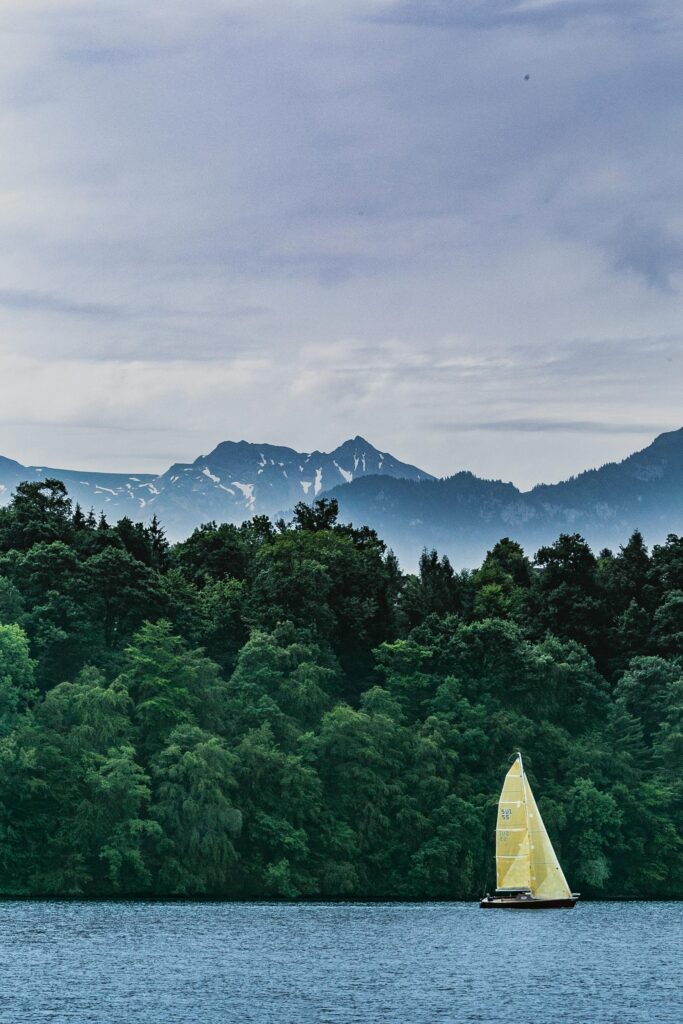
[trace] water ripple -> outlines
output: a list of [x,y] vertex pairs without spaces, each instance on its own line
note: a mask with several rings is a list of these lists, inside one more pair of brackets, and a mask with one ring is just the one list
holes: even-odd
[[683,990],[680,963],[683,903],[583,903],[571,912],[481,913],[475,904],[266,904],[31,901],[0,903],[0,1024],[129,1024],[227,1024],[445,1024],[514,1022],[518,1024],[652,1024],[680,1021]]

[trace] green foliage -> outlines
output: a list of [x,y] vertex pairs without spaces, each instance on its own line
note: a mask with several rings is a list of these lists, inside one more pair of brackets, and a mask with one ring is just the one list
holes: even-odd
[[198,651],[189,650],[181,638],[173,635],[170,624],[162,619],[155,623],[145,623],[125,652],[122,672],[117,681],[127,690],[132,703],[131,721],[135,728],[140,748],[148,756],[152,756],[164,746],[170,734],[177,726],[196,723],[220,728],[223,724],[224,688],[220,688],[218,666]]
[[0,736],[9,732],[18,720],[20,710],[27,706],[33,688],[35,664],[31,658],[28,638],[22,628],[17,624],[0,625]]
[[49,543],[56,540],[68,540],[72,534],[71,507],[64,484],[60,481],[51,478],[41,482],[23,482],[18,485],[11,505],[8,509],[3,509],[0,518],[0,551],[18,550],[25,551],[37,543],[44,542]]
[[392,626],[392,610],[390,604],[391,576],[380,545],[368,534],[337,527],[329,530],[298,529],[285,531],[257,550],[252,563],[244,613],[251,625],[269,630],[286,621],[311,630],[320,642],[331,647],[342,666],[346,682],[346,696],[356,700],[369,681],[373,666],[372,650],[385,639]]
[[179,568],[187,579],[202,586],[209,580],[216,580],[231,577],[242,579],[246,570],[247,562],[247,546],[245,538],[238,528],[230,524],[218,525],[214,522],[201,526],[186,540],[175,546],[171,556],[171,562]]
[[231,797],[237,785],[235,778],[236,757],[229,750],[223,740],[192,725],[183,725],[171,732],[166,745],[154,759],[152,771],[156,786],[152,812],[166,838],[166,846],[160,872],[159,884],[163,891],[174,893],[223,893],[235,887],[232,878],[237,860],[233,840],[241,831],[241,812],[234,807]]
[[573,866],[572,876],[579,885],[587,885],[598,890],[604,887],[610,875],[610,865],[606,850],[617,834],[622,817],[615,799],[610,793],[601,792],[590,779],[578,778],[567,794],[567,813],[573,824],[573,846],[570,856],[570,862]]
[[516,542],[502,538],[475,572],[455,573],[447,558],[424,551],[416,575],[405,575],[373,530],[340,524],[335,501],[297,505],[291,525],[258,517],[242,526],[207,524],[170,549],[160,524],[108,523],[71,505],[61,482],[24,483],[0,516],[0,891],[11,893],[101,894],[147,893],[244,897],[471,898],[480,892],[493,867],[493,822],[500,785],[512,752],[521,748],[546,824],[572,884],[590,895],[683,896],[683,540],[672,535],[650,555],[637,532],[618,551],[593,554],[580,536],[564,535],[529,559]]

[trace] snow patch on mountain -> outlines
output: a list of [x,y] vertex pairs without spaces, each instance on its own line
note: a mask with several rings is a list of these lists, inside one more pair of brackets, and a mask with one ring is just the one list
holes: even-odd
[[349,483],[353,480],[353,473],[347,470],[342,467],[333,459],[333,464],[338,470],[341,475],[346,482]]
[[253,510],[255,504],[254,489],[254,484],[247,484],[236,481],[231,481],[233,485],[241,491],[245,498],[249,509]]

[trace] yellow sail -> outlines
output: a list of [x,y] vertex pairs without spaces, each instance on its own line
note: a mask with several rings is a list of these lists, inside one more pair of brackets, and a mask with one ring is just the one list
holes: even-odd
[[531,873],[529,839],[524,781],[521,760],[518,756],[506,776],[499,801],[496,834],[497,889],[502,890],[531,890]]
[[528,890],[535,898],[550,899],[570,897],[570,890],[553,849],[524,771],[520,754],[517,756],[505,779],[499,802],[496,839],[497,888],[501,890]]
[[547,899],[568,898],[571,892],[549,838],[526,776],[524,777],[527,801],[531,871],[531,890],[534,897]]

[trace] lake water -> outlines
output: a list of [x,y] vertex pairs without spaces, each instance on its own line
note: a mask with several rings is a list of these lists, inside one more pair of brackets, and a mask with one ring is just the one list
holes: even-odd
[[679,1022],[683,1020],[683,903],[580,903],[574,911],[481,912],[475,904],[275,904],[4,901],[0,903],[0,1021],[5,1024],[50,1022],[76,1024],[175,1024],[232,1022],[264,1024],[379,1024],[422,1024],[428,1022],[508,1022],[516,1024],[577,1024]]

